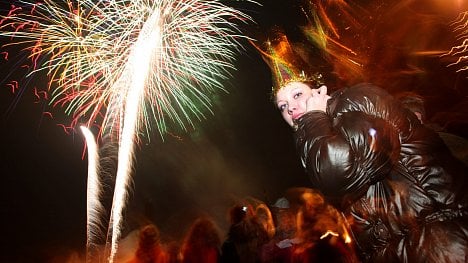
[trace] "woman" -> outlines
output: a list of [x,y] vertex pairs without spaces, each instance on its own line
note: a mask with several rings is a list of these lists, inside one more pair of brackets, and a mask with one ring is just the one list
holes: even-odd
[[220,263],[255,263],[260,262],[261,252],[262,246],[268,242],[268,233],[258,220],[252,205],[234,205],[229,212],[230,224],[226,240],[223,241]]
[[220,256],[221,240],[219,234],[218,228],[212,219],[207,217],[200,217],[194,222],[186,236],[182,249],[182,263],[218,263]]
[[161,243],[159,229],[154,224],[150,224],[145,226],[140,230],[138,247],[133,258],[127,263],[164,263],[168,262],[168,256]]
[[286,63],[285,59],[273,61],[270,55],[270,65],[274,79],[273,95],[274,100],[284,119],[294,130],[296,145],[303,165],[314,187],[322,192],[325,197],[349,218],[354,237],[363,262],[468,262],[468,204],[466,167],[452,156],[437,134],[420,123],[416,116],[404,107],[384,90],[370,84],[362,84],[338,90],[330,94],[319,78],[310,78],[292,67],[293,63]]

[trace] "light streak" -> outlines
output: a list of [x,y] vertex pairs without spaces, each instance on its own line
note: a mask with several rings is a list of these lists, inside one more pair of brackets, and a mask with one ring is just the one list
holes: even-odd
[[15,93],[15,92],[18,88],[18,81],[10,81],[12,82],[5,85],[12,87],[11,88],[11,92],[14,93]]
[[113,259],[117,250],[117,244],[121,231],[120,227],[122,219],[122,212],[126,200],[128,184],[129,184],[132,164],[133,153],[136,122],[139,115],[140,107],[139,109],[140,102],[143,98],[146,79],[149,74],[151,61],[159,61],[161,42],[160,27],[159,23],[161,23],[159,9],[155,11],[145,24],[133,48],[132,52],[129,56],[128,69],[129,73],[128,77],[124,75],[123,78],[130,78],[130,87],[127,92],[125,107],[123,127],[118,156],[119,160],[111,216],[112,237],[110,258]]
[[68,135],[72,133],[70,131],[74,130],[72,129],[74,128],[70,126],[66,126],[63,124],[56,124],[57,126],[62,127],[63,131],[67,134],[68,134]]
[[6,52],[0,52],[1,55],[3,55],[3,59],[7,61],[8,61],[8,54],[10,53]]
[[451,50],[441,55],[444,56],[450,56],[454,58],[455,62],[448,64],[447,67],[451,67],[453,66],[457,67],[456,72],[467,71],[468,69],[468,10],[459,14],[457,18],[451,23],[452,29],[455,34],[457,34],[457,40],[462,42],[454,46],[450,49]]
[[[329,1],[325,2],[321,1],[308,1],[306,6],[301,8],[309,24],[301,28],[308,41],[325,53],[327,58],[334,66],[337,71],[342,72],[350,72],[349,77],[356,78],[365,78],[365,72],[364,67],[368,59],[357,50],[358,45],[358,34],[356,34],[356,39],[347,39],[355,48],[350,47],[350,45],[345,43],[346,38],[344,33],[340,33],[339,23],[347,24],[347,28],[342,31],[349,34],[349,28],[359,28],[361,27],[353,12],[360,13],[358,8],[352,9],[348,2],[340,0],[338,1]],[[332,8],[341,15],[339,19],[333,19],[330,15],[329,8]]]
[[47,116],[51,119],[53,119],[53,116],[51,112],[43,112],[42,114]]
[[346,233],[344,236],[344,241],[346,244],[350,244],[352,241],[351,236],[350,238],[349,234]]
[[99,167],[99,159],[98,148],[93,134],[86,126],[79,126],[85,138],[88,151],[88,168],[87,191],[87,258],[87,262],[91,262],[91,255],[90,251],[95,244],[96,246],[99,236],[103,234],[101,233],[102,226],[102,219],[100,216],[104,209],[104,208],[100,200],[102,192],[102,188],[98,173]]
[[322,234],[320,237],[320,239],[323,239],[329,236],[330,235],[337,237],[339,236],[339,234],[331,230],[327,230],[326,233]]

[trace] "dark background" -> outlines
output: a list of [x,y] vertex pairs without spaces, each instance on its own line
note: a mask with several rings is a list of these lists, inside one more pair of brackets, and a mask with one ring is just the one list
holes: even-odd
[[[253,47],[244,41],[246,50],[240,53],[233,76],[225,83],[228,93],[217,94],[214,98],[213,115],[209,115],[187,132],[170,132],[163,140],[156,134],[149,140],[143,141],[136,151],[133,181],[124,220],[123,238],[141,225],[151,222],[160,227],[164,240],[179,240],[197,216],[208,215],[215,219],[224,234],[227,227],[227,212],[230,207],[244,198],[249,197],[271,204],[290,187],[308,186],[308,180],[301,168],[293,147],[292,134],[269,99],[271,86],[270,71]],[[59,108],[52,109],[42,101],[37,101],[32,87],[45,84],[44,76],[25,77],[10,63],[4,62],[0,68],[3,81],[0,87],[0,112],[2,116],[0,124],[0,153],[2,238],[0,262],[59,262],[72,252],[83,253],[86,243],[86,187],[87,163],[83,138],[77,129],[65,132],[59,124],[66,122],[67,118]],[[415,91],[426,96],[428,116],[453,132],[466,137],[466,116],[467,74],[463,71],[455,72],[462,67],[447,67],[451,61],[432,55],[408,55],[410,46],[423,43],[426,51],[445,50],[458,43],[450,29],[449,22],[455,19],[458,13],[468,9],[463,1],[428,1],[402,1],[390,4],[385,1],[357,1],[361,7],[369,9],[376,22],[360,30],[360,34],[368,33],[368,46],[354,45],[371,58],[366,66],[370,77],[364,80],[375,82],[393,93],[408,90]],[[300,1],[264,0],[261,6],[243,1],[225,1],[230,5],[240,9],[253,17],[256,22],[243,26],[244,32],[254,38],[262,39],[263,33],[273,26],[283,27],[292,40],[303,41],[300,26],[305,23]],[[13,93],[8,85],[12,79],[20,81],[23,88]],[[389,6],[404,5],[399,12],[388,14]],[[343,42],[359,34],[344,30]],[[108,179],[107,194],[112,190],[112,179]],[[427,26],[435,18],[439,27]],[[54,114],[53,120],[44,113],[51,110]],[[335,10],[334,17],[339,19],[341,12]],[[348,8],[357,8],[353,2]]]

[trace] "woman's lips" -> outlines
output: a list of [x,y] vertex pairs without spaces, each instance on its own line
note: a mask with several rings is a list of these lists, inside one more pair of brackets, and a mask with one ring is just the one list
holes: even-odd
[[292,117],[293,120],[296,120],[300,118],[303,114],[304,113],[300,113],[298,114],[294,114]]

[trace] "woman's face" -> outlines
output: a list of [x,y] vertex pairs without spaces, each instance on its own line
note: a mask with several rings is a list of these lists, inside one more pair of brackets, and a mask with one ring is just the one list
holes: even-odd
[[282,115],[285,121],[292,127],[294,126],[294,121],[302,116],[306,111],[307,100],[312,96],[312,89],[308,85],[301,82],[291,82],[284,87],[279,90],[276,94],[276,104]]

